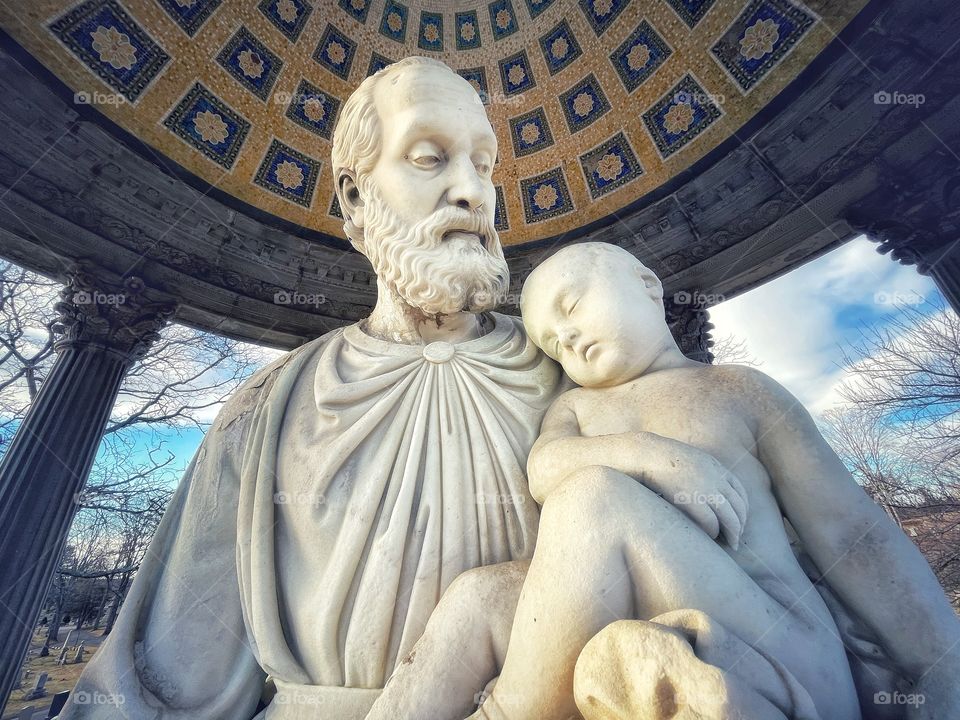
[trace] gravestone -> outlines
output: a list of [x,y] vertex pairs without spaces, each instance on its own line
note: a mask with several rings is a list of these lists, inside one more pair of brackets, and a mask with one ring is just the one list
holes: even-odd
[[57,717],[64,706],[69,696],[69,691],[65,691],[56,694],[53,696],[51,705],[46,716],[47,720],[51,720]]
[[66,664],[66,656],[70,640],[73,632],[71,629],[68,633],[61,649],[60,653],[58,657],[57,664],[59,666]]
[[26,700],[33,700],[45,696],[47,693],[44,686],[49,674],[43,671],[38,677],[33,687],[25,697]]

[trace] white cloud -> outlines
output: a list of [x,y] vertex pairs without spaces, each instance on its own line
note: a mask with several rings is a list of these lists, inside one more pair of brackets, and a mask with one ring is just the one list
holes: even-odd
[[896,308],[893,302],[936,296],[937,291],[931,279],[918,274],[913,267],[903,266],[876,252],[876,245],[861,237],[783,276],[712,308],[710,315],[715,327],[714,338],[732,335],[743,340],[747,351],[761,362],[760,369],[781,383],[814,413],[827,409],[838,400],[837,389],[843,378],[841,345],[858,336],[858,327],[869,322],[879,322]]

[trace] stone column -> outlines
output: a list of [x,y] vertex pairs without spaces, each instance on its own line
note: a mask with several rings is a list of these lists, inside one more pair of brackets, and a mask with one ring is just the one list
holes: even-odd
[[56,336],[57,359],[0,463],[0,635],[0,707],[5,703],[17,679],[24,656],[50,582],[58,566],[77,507],[76,501],[85,483],[126,369],[145,353],[175,309],[171,301],[148,299],[143,282],[134,276],[118,282],[105,281],[80,268],[72,268],[55,309],[59,317],[51,326]]
[[878,244],[878,251],[885,254],[889,253],[891,258],[905,265],[913,265],[919,274],[928,276],[932,279],[949,305],[960,315],[960,239],[945,243],[922,242],[918,233],[908,234],[905,240],[901,235],[889,231],[885,232],[866,233],[868,238]]
[[918,265],[918,270],[931,277],[955,313],[960,314],[960,238],[932,252],[927,253],[922,265]]
[[[904,265],[914,265],[918,273],[930,277],[954,311],[960,314],[960,237],[956,237],[960,217],[956,201],[960,199],[956,189],[950,193],[942,191],[923,194],[899,195],[889,191],[873,204],[850,210],[845,217],[854,232],[861,232],[878,245],[877,250]],[[950,197],[950,208],[943,208],[928,199],[942,196]],[[882,210],[877,206],[882,200],[886,201]],[[954,177],[960,183],[960,173]],[[890,211],[901,211],[893,216]]]
[[680,291],[669,297],[664,297],[664,304],[667,323],[682,352],[688,357],[699,362],[712,363],[714,358],[709,349],[714,345],[710,334],[714,327],[709,320],[709,313],[700,300],[702,293],[691,291]]

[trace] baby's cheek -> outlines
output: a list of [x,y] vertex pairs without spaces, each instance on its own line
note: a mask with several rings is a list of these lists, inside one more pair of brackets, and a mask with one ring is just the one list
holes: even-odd
[[581,362],[571,360],[565,363],[561,363],[566,374],[579,385],[585,387],[589,387],[598,384],[597,373],[588,365]]

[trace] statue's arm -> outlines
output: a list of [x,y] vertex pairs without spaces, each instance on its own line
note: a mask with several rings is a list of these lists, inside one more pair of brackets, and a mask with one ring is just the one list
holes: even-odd
[[[540,504],[575,471],[590,466],[605,466],[630,476],[686,513],[712,538],[722,533],[732,546],[737,545],[747,510],[746,494],[738,479],[732,475],[712,456],[688,444],[650,432],[628,432],[588,437],[582,436],[576,412],[577,390],[560,395],[545,415],[540,434],[529,455],[527,469],[531,495]],[[692,493],[702,494],[709,502],[685,502],[684,497]]]
[[960,624],[937,580],[921,553],[880,507],[870,499],[822,437],[809,413],[790,393],[764,374],[753,371],[741,397],[751,398],[759,458],[771,476],[774,491],[783,513],[797,532],[805,548],[832,589],[857,616],[874,630],[891,656],[907,677],[915,681],[937,665],[942,669],[960,667]]
[[239,490],[238,469],[242,440],[242,419],[224,430],[211,429],[188,467],[166,511],[132,585],[113,630],[85,668],[59,720],[93,720],[151,718],[161,720],[246,720],[252,716],[266,679],[252,653],[245,630],[236,565],[236,530]]

